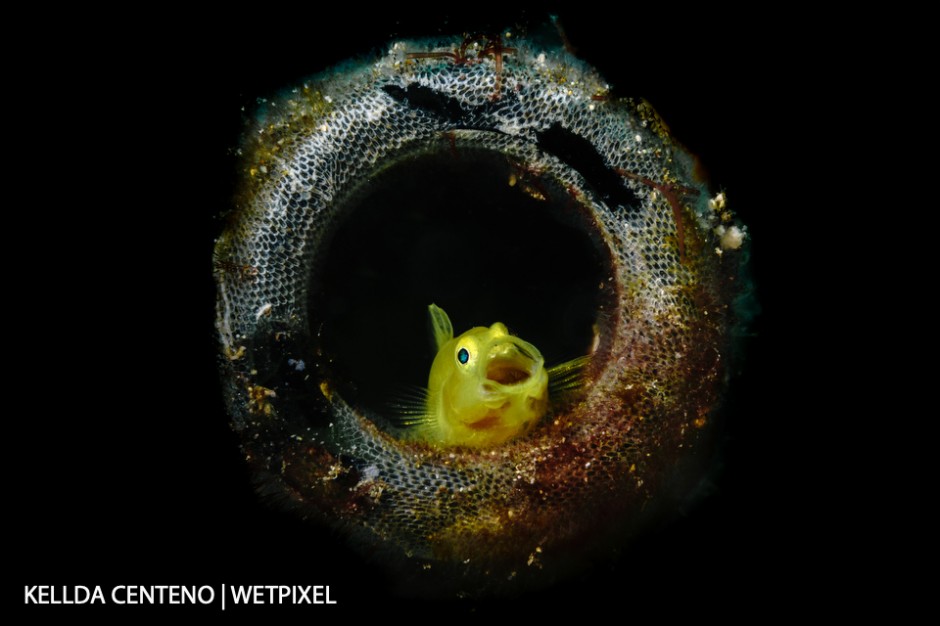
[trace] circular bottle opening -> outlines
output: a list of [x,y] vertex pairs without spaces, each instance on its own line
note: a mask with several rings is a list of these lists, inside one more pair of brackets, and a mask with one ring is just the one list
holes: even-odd
[[589,353],[601,311],[613,296],[606,284],[611,259],[594,226],[569,190],[548,176],[537,174],[493,149],[454,147],[404,156],[372,175],[337,205],[335,230],[312,275],[310,311],[318,312],[310,327],[329,363],[331,383],[347,402],[381,421],[393,414],[392,404],[404,392],[425,387],[435,353],[428,318],[428,305],[435,303],[449,314],[456,336],[474,327],[503,322],[513,334],[538,347],[549,366]]

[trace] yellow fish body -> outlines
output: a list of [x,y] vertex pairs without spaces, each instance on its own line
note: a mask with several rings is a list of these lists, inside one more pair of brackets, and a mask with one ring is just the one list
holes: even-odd
[[526,433],[541,419],[548,409],[550,372],[560,373],[559,380],[571,382],[572,373],[580,370],[587,358],[581,358],[546,371],[544,358],[535,346],[509,333],[505,325],[498,322],[488,327],[475,327],[455,337],[450,319],[443,309],[431,303],[429,310],[437,353],[430,371],[425,404],[407,424],[413,426],[412,437],[443,445],[460,445],[472,447],[486,447],[499,444]]

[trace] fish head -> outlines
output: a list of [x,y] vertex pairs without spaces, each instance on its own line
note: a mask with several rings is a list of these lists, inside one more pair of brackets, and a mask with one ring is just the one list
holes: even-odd
[[488,327],[476,327],[442,344],[433,364],[429,381],[429,394],[435,404],[431,409],[435,412],[442,441],[451,445],[485,446],[494,445],[528,432],[546,412],[548,404],[548,377],[543,356],[535,346],[510,333],[504,324],[498,322]]

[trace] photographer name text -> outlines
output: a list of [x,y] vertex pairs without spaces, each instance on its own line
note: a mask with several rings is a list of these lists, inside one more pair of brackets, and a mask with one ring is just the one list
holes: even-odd
[[210,585],[118,585],[111,587],[76,585],[24,585],[24,604],[29,605],[206,605],[218,604],[224,611],[228,606],[249,605],[326,605],[337,604],[328,585],[222,585],[217,588]]

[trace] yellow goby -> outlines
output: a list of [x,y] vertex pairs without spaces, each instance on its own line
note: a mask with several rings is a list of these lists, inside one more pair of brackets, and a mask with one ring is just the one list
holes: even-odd
[[548,411],[550,392],[560,391],[578,386],[580,373],[587,361],[585,356],[546,370],[544,358],[535,346],[510,333],[503,323],[497,322],[488,327],[475,327],[455,337],[452,324],[446,312],[432,303],[429,312],[437,353],[431,367],[425,401],[421,407],[415,407],[404,423],[411,428],[410,437],[442,445],[459,445],[471,447],[486,447],[500,444],[529,432]]

